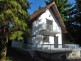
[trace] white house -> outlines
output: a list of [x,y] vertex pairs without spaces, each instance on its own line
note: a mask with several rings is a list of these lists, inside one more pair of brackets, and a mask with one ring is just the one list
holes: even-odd
[[40,10],[38,10],[33,14],[31,15],[29,21],[31,24],[32,29],[31,34],[31,40],[29,40],[30,44],[31,42],[33,46],[32,48],[34,49],[35,48],[50,49],[51,47],[51,49],[58,48],[62,48],[62,34],[65,33],[66,33],[65,26],[62,19],[56,6],[54,2],[53,2],[49,4],[45,7]]
[[[65,26],[61,17],[55,3],[53,2],[49,4],[48,5],[41,9],[36,11],[36,12],[31,15],[28,22],[29,22],[29,26],[32,28],[31,35],[30,40],[29,38],[29,43],[33,44],[31,45],[33,46],[31,48],[35,49],[36,48],[48,49],[52,48],[50,49],[58,48],[62,48],[62,34],[65,33],[66,33],[66,31]],[[12,45],[13,46],[15,46],[16,48],[16,46],[20,48],[22,48],[22,46],[23,42],[14,42],[13,40]]]

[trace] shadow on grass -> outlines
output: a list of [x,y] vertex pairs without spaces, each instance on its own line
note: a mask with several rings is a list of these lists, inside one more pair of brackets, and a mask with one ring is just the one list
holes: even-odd
[[23,53],[25,54],[21,53],[24,51],[20,51],[19,49],[19,51],[13,48],[9,48],[11,49],[8,49],[7,56],[7,61],[34,61],[31,56],[30,56],[28,52],[25,53],[27,54]]
[[[7,56],[7,60],[5,61],[38,61],[36,60],[35,60],[31,57],[27,51],[25,52],[18,49],[10,48],[9,50],[8,48]],[[81,61],[81,60],[44,60],[47,61]]]

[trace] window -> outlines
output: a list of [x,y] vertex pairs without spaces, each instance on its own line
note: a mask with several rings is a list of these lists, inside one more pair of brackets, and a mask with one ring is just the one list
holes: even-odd
[[47,27],[48,30],[53,30],[53,21],[48,19],[46,19]]
[[43,42],[49,42],[49,36],[44,36],[43,38]]
[[52,25],[53,21],[52,23],[52,20],[46,19],[46,23],[50,25]]

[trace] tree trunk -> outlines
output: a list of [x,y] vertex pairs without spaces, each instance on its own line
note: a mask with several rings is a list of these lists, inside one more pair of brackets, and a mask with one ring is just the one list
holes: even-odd
[[10,49],[12,46],[12,40],[9,40],[7,45],[7,49]]
[[0,43],[0,61],[6,61],[7,48],[8,38],[6,38],[8,37],[4,38],[4,40],[1,40]]
[[0,61],[5,61],[6,59],[7,49],[6,45],[3,49],[2,47],[1,56],[0,54],[1,58],[0,56]]

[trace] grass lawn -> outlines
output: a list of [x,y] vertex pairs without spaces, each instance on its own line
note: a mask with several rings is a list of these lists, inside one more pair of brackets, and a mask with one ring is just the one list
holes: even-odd
[[13,49],[8,49],[7,58],[7,60],[5,61],[34,61],[30,55],[28,54],[24,54],[20,53],[20,51]]

